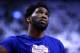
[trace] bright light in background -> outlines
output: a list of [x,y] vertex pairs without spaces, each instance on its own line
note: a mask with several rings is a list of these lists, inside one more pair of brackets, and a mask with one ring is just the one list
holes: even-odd
[[22,17],[22,13],[19,11],[14,11],[13,13],[13,17],[16,19],[20,19]]

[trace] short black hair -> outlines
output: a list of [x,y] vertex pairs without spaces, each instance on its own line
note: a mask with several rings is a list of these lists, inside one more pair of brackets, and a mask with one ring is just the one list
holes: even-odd
[[28,7],[26,11],[25,12],[25,13],[22,23],[23,21],[24,29],[28,29],[28,25],[26,21],[26,18],[30,18],[28,17],[31,16],[33,12],[34,12],[36,8],[43,7],[47,9],[48,10],[48,14],[49,16],[49,12],[50,12],[47,5],[43,2],[39,2],[32,4],[29,6]]
[[44,5],[46,4],[42,2],[38,2],[38,3],[30,5],[27,9],[26,11],[25,18],[27,18],[32,15],[32,14],[35,10],[36,8],[43,7],[47,9],[49,13],[49,10],[47,5]]

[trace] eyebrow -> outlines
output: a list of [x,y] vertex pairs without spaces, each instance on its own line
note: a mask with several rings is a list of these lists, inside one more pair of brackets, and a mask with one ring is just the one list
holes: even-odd
[[[38,12],[42,11],[40,12],[44,11],[42,9],[38,9],[37,13]],[[48,14],[48,11],[45,12]]]

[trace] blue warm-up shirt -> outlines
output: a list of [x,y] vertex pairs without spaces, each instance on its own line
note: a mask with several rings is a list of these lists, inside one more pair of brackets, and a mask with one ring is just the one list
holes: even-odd
[[0,44],[8,50],[8,53],[64,53],[64,48],[61,42],[58,40],[54,38],[47,36],[45,36],[39,39],[35,39],[31,37],[26,35],[21,35],[23,36],[16,36],[10,37],[1,42]]

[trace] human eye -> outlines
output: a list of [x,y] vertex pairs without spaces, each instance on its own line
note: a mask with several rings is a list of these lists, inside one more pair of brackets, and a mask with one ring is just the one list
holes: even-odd
[[43,11],[41,10],[39,10],[35,13],[43,13]]

